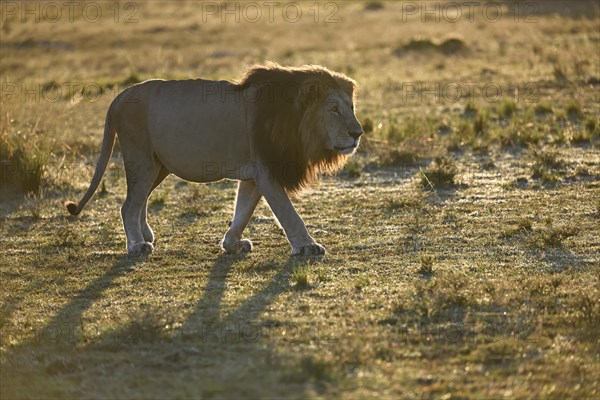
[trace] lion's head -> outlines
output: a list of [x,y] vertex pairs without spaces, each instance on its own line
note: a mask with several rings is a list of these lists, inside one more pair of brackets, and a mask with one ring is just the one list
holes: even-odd
[[356,98],[356,82],[342,74],[333,72],[321,66],[306,66],[297,68],[283,67],[276,64],[270,64],[265,66],[256,66],[248,70],[240,82],[240,87],[247,93],[245,97],[250,105],[251,127],[254,147],[260,158],[269,168],[271,176],[289,192],[295,192],[314,183],[319,173],[331,173],[340,169],[348,157],[356,151],[363,130],[354,113],[354,106]]

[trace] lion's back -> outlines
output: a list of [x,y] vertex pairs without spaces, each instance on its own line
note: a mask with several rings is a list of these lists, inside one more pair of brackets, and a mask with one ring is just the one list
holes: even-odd
[[251,162],[248,127],[246,126],[245,109],[241,96],[236,85],[226,81],[213,81],[201,79],[179,81],[151,80],[130,87],[121,96],[116,114],[116,128],[120,136],[135,137],[142,147],[148,146],[170,170],[178,175],[191,180],[202,179],[196,176],[196,171],[208,164],[217,164],[224,161],[242,163]]

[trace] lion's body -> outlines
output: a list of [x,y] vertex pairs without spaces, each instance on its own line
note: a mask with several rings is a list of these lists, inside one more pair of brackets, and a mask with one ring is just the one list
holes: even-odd
[[[152,80],[135,85],[121,93],[112,103],[107,114],[102,152],[90,187],[79,205],[68,204],[69,211],[75,215],[79,213],[99,184],[111,154],[116,134],[119,138],[127,175],[128,193],[122,214],[130,255],[151,251],[154,236],[146,220],[146,203],[151,192],[170,172],[183,179],[196,182],[209,182],[227,179],[240,180],[234,219],[223,241],[224,248],[231,252],[250,249],[250,242],[241,240],[241,234],[260,198],[264,196],[284,228],[295,253],[320,253],[324,250],[311,238],[288,198],[288,194],[310,184],[319,172],[332,171],[339,168],[356,147],[362,130],[353,113],[354,82],[340,74],[332,73],[321,67],[287,68],[272,65],[252,68],[239,84],[222,81],[195,80],[179,81]],[[325,109],[335,103],[334,112]]]
[[[246,105],[241,99],[238,87],[228,82],[199,80],[179,81],[169,81],[153,80],[135,86],[124,92],[118,107],[113,115],[115,128],[119,135],[140,136],[140,142],[148,143],[159,161],[172,173],[183,179],[196,182],[209,182],[225,178],[234,179],[255,179],[247,173],[254,171],[250,167],[253,161],[250,146],[250,132],[245,120]],[[130,130],[131,121],[135,121]]]

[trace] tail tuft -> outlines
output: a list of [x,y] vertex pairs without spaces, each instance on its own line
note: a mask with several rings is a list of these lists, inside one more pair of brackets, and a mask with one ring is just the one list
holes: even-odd
[[70,214],[75,216],[79,214],[79,211],[77,210],[77,206],[75,203],[71,202],[66,202],[65,205]]

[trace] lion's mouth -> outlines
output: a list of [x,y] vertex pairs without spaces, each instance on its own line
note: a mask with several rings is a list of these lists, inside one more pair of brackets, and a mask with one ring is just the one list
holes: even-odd
[[357,145],[353,144],[352,145],[344,147],[336,146],[334,147],[336,151],[340,152],[341,153],[349,153],[353,151],[357,148]]

